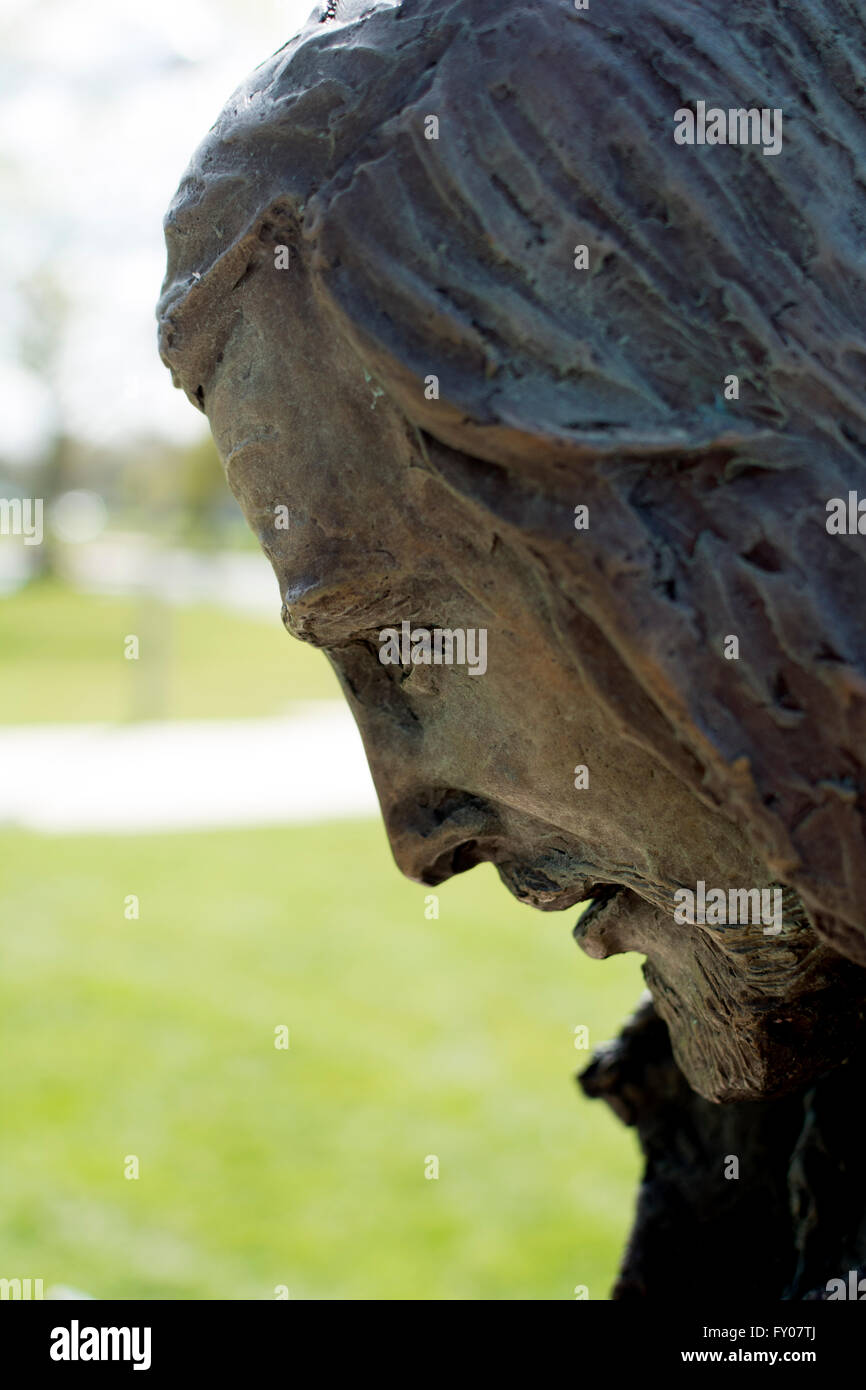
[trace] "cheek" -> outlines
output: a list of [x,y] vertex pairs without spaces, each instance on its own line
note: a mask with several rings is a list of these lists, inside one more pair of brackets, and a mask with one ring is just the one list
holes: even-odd
[[514,667],[500,660],[506,641],[500,646],[496,630],[488,630],[488,669],[475,675],[444,666],[418,664],[405,674],[380,665],[375,649],[352,649],[332,654],[357,721],[380,792],[392,798],[405,795],[409,788],[455,788],[521,813],[542,824],[576,832],[586,831],[590,807],[577,764],[593,760],[584,750],[595,747],[598,766],[599,739],[584,728],[578,736],[559,701],[551,698],[543,682],[531,689],[520,667],[520,679],[510,678]]
[[604,758],[604,739],[585,692],[552,660],[548,649],[531,641],[521,641],[511,630],[490,628],[488,671],[451,695],[454,705],[449,718],[455,729],[474,735],[473,760],[476,775],[484,777],[485,785],[509,803],[544,820],[571,818],[580,810],[576,768]]
[[[412,761],[415,776],[436,784],[456,784],[549,821],[561,817],[564,824],[583,822],[588,803],[586,779],[594,775],[594,807],[611,798],[613,776],[620,777],[608,731],[592,715],[587,694],[566,680],[545,649],[517,641],[512,631],[486,626],[486,649],[481,655],[476,642],[474,674],[451,666],[419,663],[402,672],[380,664],[375,646],[354,646],[334,653],[332,659],[360,724],[368,751],[382,771],[401,776],[406,758]],[[446,618],[455,628],[466,614],[452,610]],[[472,615],[476,632],[485,622],[481,615]]]

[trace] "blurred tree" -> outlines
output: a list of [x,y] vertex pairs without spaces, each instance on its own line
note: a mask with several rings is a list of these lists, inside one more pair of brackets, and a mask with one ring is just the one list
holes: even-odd
[[60,494],[73,485],[71,470],[71,441],[65,426],[65,410],[59,384],[59,369],[65,330],[69,314],[69,299],[53,268],[42,263],[19,284],[18,290],[23,306],[19,331],[19,357],[22,365],[32,370],[49,390],[53,407],[42,458],[37,466],[35,494],[43,499],[45,511],[43,544],[32,548],[32,577],[46,577],[57,573],[57,543],[49,523],[52,504]]

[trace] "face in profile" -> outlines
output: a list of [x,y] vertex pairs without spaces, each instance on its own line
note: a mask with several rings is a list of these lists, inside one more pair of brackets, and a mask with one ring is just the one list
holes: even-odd
[[[507,888],[522,902],[550,912],[593,900],[576,929],[580,945],[594,958],[631,950],[648,956],[647,975],[657,1006],[672,1028],[676,1053],[694,1085],[716,1098],[763,1094],[804,1071],[803,1032],[783,1022],[814,987],[817,965],[829,957],[788,893],[781,941],[759,922],[733,930],[676,924],[674,893],[686,884],[766,885],[771,881],[744,834],[725,817],[707,807],[650,752],[631,743],[595,687],[583,682],[552,621],[542,569],[491,520],[447,485],[435,466],[446,449],[412,430],[343,343],[300,265],[277,298],[267,260],[245,280],[243,324],[228,338],[202,395],[229,482],[277,575],[285,624],[292,635],[323,649],[337,673],[363,738],[395,859],[405,875],[432,886],[481,862],[493,862]],[[485,662],[382,661],[387,630],[464,632],[484,635]],[[735,1026],[748,1013],[749,1030]]]
[[[797,865],[774,841],[772,801],[748,782],[760,759],[738,757],[737,714],[717,716],[729,749],[717,741],[710,702],[698,714],[663,664],[683,642],[708,650],[715,635],[698,619],[700,580],[690,607],[677,592],[680,535],[701,527],[685,505],[727,475],[756,506],[761,489],[734,469],[736,429],[688,455],[692,492],[682,485],[684,459],[666,457],[661,426],[648,427],[642,455],[626,418],[617,450],[585,427],[570,454],[552,422],[558,397],[541,392],[548,423],[533,436],[520,394],[506,411],[449,405],[423,393],[424,363],[381,343],[399,314],[401,287],[352,319],[341,286],[353,251],[335,233],[303,231],[296,203],[255,195],[271,209],[223,255],[228,272],[197,296],[194,327],[176,329],[177,291],[164,308],[164,352],[188,392],[207,415],[233,491],[276,573],[285,625],[294,637],[321,647],[335,669],[362,735],[395,859],[403,873],[429,886],[488,861],[519,901],[548,912],[592,902],[575,927],[579,944],[594,959],[629,950],[642,954],[655,1006],[670,1029],[675,1056],[691,1085],[711,1100],[768,1096],[795,1087],[845,1055],[859,1012],[860,972],[828,945],[784,871]],[[678,893],[702,883],[722,891],[780,887],[779,921],[682,921],[675,912]],[[190,206],[203,223],[201,190],[221,178],[212,140]],[[574,527],[575,506],[591,496],[589,529],[602,523],[602,542],[585,543]],[[657,555],[638,530],[619,525],[626,507],[657,525]],[[853,1020],[831,1036],[814,1025],[831,999]],[[237,203],[236,147],[226,154],[227,222]],[[705,682],[714,696],[729,675],[720,655]],[[422,634],[452,634],[436,661]],[[289,271],[278,269],[274,246],[289,238]],[[742,746],[757,745],[744,703]],[[748,549],[774,571],[774,546],[758,550]],[[740,503],[731,502],[736,524],[750,530]],[[496,431],[506,415],[511,423],[507,448]],[[436,359],[446,386],[452,358]],[[250,198],[258,175],[247,170]],[[351,206],[352,184],[338,207]]]

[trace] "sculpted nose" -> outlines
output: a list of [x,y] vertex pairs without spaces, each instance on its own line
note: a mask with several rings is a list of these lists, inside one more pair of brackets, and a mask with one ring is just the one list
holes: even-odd
[[395,861],[404,876],[430,887],[493,857],[503,841],[504,828],[496,805],[451,781],[460,775],[467,758],[454,748],[454,720],[422,719],[372,652],[357,645],[337,653],[329,653],[361,735]]
[[498,817],[493,807],[480,798],[469,793],[451,789],[433,791],[426,789],[383,806],[383,815],[393,854],[399,868],[409,878],[428,886],[434,886],[491,858],[500,828]]

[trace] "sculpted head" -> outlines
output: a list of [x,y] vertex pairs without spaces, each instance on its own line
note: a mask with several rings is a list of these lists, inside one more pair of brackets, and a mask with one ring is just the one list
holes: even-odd
[[[866,202],[848,175],[852,138],[866,151],[864,109],[822,111],[839,144],[819,145],[808,112],[824,89],[787,97],[783,150],[678,147],[672,139],[673,112],[711,89],[676,7],[612,0],[597,12],[487,0],[407,0],[401,5],[340,4],[333,21],[320,8],[300,36],[257,70],[231,101],[193,160],[168,216],[169,269],[160,306],[162,355],[191,400],[207,414],[232,489],[276,572],[287,629],[328,653],[361,730],[395,857],[403,872],[430,886],[486,860],[520,900],[547,911],[594,899],[575,932],[590,956],[637,950],[681,1066],[695,1089],[716,1100],[778,1094],[844,1059],[861,1022],[866,959],[862,768],[866,656],[858,598],[863,539],[828,534],[826,502],[859,487],[864,497],[866,281],[855,270]],[[713,34],[719,104],[738,108],[785,74],[763,70],[760,22],[734,46],[720,0],[704,0],[702,21]],[[677,920],[678,891],[781,889],[778,921]],[[423,634],[486,634],[485,670],[444,641],[437,664]],[[766,27],[782,23],[768,0]]]

